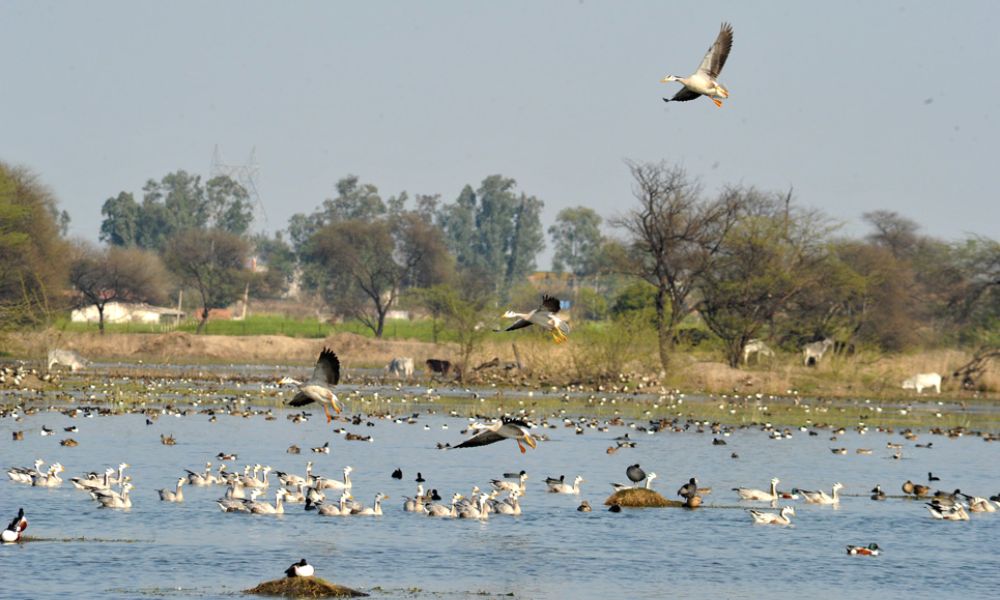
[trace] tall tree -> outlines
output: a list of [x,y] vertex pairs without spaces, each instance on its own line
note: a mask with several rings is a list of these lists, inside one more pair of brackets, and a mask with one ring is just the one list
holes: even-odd
[[105,330],[104,310],[109,302],[159,302],[166,296],[167,274],[161,261],[156,254],[136,248],[124,248],[113,246],[99,250],[89,245],[77,247],[77,254],[70,267],[70,282],[81,297],[81,305],[93,305],[97,308],[99,317],[99,330],[102,335]]
[[65,281],[67,270],[67,243],[60,237],[56,220],[56,200],[50,192],[31,171],[0,162],[0,329],[38,324],[46,321]]
[[789,197],[746,190],[738,193],[742,200],[741,217],[722,240],[719,251],[711,269],[704,272],[699,279],[699,290],[702,296],[699,311],[706,324],[723,342],[728,363],[733,367],[738,367],[745,343],[756,337],[804,291],[814,286],[821,270],[817,268],[825,259],[826,240],[829,232],[825,219],[817,212],[792,210]]
[[557,214],[555,224],[549,228],[548,233],[552,238],[555,250],[553,261],[553,270],[560,272],[566,270],[579,277],[587,276],[596,272],[603,238],[600,229],[602,219],[593,209],[585,207],[564,208]]
[[239,298],[243,291],[248,275],[245,268],[248,259],[249,249],[247,241],[240,237],[222,230],[187,229],[171,237],[166,244],[165,259],[167,265],[185,284],[197,290],[201,303],[200,318],[196,333],[202,333],[207,323],[210,309],[226,307]]
[[159,181],[151,179],[144,185],[142,203],[137,203],[131,194],[124,191],[106,201],[102,207],[101,240],[116,246],[135,246],[159,251],[163,250],[167,239],[179,232],[189,229],[217,229],[240,235],[246,234],[253,220],[253,207],[246,190],[237,182],[226,176],[215,177],[203,185],[200,176],[190,174],[183,170],[167,174]]
[[690,298],[704,277],[716,268],[723,242],[739,216],[742,196],[734,190],[726,190],[716,201],[702,198],[697,184],[689,179],[683,169],[662,163],[627,163],[633,178],[633,194],[640,204],[613,223],[626,231],[632,256],[631,273],[649,282],[655,289],[655,308],[660,364],[667,371],[678,325],[697,308]]
[[493,175],[484,179],[476,192],[466,185],[454,204],[442,207],[439,217],[449,248],[455,254],[459,268],[473,268],[489,277],[495,290],[505,297],[514,283],[530,274],[535,268],[536,255],[544,248],[544,231],[539,217],[544,203],[535,197],[515,192],[516,180]]
[[104,217],[100,231],[100,240],[112,245],[127,247],[137,245],[140,215],[140,207],[131,194],[123,191],[119,193],[116,197],[108,198],[102,206],[101,212]]

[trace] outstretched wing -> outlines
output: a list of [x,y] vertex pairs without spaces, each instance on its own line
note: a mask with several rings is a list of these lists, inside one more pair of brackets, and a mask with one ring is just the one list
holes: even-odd
[[324,348],[317,361],[316,365],[310,381],[331,385],[335,385],[339,382],[340,374],[340,363],[336,354],[328,348]]
[[520,319],[502,331],[510,331],[530,326],[533,324],[529,321],[524,319]]
[[301,392],[299,392],[286,404],[296,407],[307,405],[315,401],[314,399]]
[[530,427],[528,423],[520,419],[515,418],[503,417],[501,422],[504,424],[508,424],[515,425],[521,427],[525,429],[529,429]]
[[560,302],[558,298],[551,296],[547,295],[543,295],[542,308],[553,314],[557,313],[560,309]]
[[462,443],[452,447],[452,449],[482,446],[491,444],[506,439],[494,430],[486,430],[469,439]]
[[671,99],[664,98],[664,102],[676,101],[680,102],[689,101],[698,98],[701,94],[690,89],[686,87],[684,87],[676,93]]
[[731,25],[727,23],[723,23],[717,38],[704,57],[698,71],[706,74],[713,79],[717,78],[725,64],[732,47],[733,37],[733,30]]

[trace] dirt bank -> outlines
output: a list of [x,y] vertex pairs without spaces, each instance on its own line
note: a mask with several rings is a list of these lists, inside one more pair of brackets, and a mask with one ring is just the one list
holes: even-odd
[[21,334],[11,337],[9,351],[13,356],[43,360],[49,348],[62,348],[75,350],[88,359],[99,361],[140,359],[151,362],[186,363],[210,362],[257,363],[311,363],[324,346],[334,348],[343,359],[358,366],[386,365],[394,356],[409,356],[421,363],[428,358],[441,356],[449,351],[447,347],[414,341],[377,340],[349,333],[336,334],[323,339],[309,339],[270,335],[258,336],[232,336],[196,335],[180,332],[157,334],[114,334],[44,332]]

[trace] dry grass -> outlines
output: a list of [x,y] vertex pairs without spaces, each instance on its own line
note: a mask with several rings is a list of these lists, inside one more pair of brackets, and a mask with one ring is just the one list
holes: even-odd
[[[631,392],[643,378],[645,390],[678,388],[690,393],[759,393],[783,395],[794,389],[800,394],[832,397],[913,398],[916,392],[901,389],[901,382],[916,373],[937,372],[947,376],[971,358],[971,353],[958,350],[936,350],[907,354],[884,354],[865,352],[850,356],[829,355],[816,367],[804,367],[799,354],[782,354],[772,360],[739,369],[730,368],[714,353],[705,351],[675,352],[669,372],[661,374],[655,344],[648,336],[632,332],[626,345],[599,340],[593,333],[571,337],[567,344],[556,345],[543,333],[526,330],[522,335],[500,334],[493,336],[472,356],[472,365],[497,357],[503,362],[515,361],[512,343],[516,343],[526,370],[507,374],[500,370],[468,373],[473,384],[477,378],[500,385],[563,385],[574,382],[591,388],[628,385]],[[321,340],[270,336],[199,336],[177,332],[162,334],[122,334],[70,333],[52,332],[12,334],[8,339],[8,352],[14,356],[40,359],[51,346],[72,349],[93,360],[142,359],[152,362],[176,362],[295,363],[306,365],[312,362],[319,348],[326,345],[334,348],[348,367],[381,367],[397,356],[411,356],[419,366],[428,358],[455,359],[455,346],[414,341],[378,340],[348,333],[338,333]],[[1000,362],[994,361],[980,382],[982,392],[993,395],[1000,390]],[[942,396],[969,399],[976,395],[959,389],[958,381],[945,377]]]
[[364,597],[368,594],[335,584],[318,577],[291,577],[264,582],[253,588],[243,591],[248,594],[271,596],[279,596],[297,598]]
[[635,508],[656,507],[681,507],[685,503],[667,499],[660,494],[653,490],[642,488],[631,488],[616,492],[610,496],[605,500],[604,505],[609,506],[616,504],[623,507]]

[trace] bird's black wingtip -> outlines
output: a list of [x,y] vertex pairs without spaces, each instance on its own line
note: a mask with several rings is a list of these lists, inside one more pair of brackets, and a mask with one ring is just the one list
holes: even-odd
[[667,103],[669,103],[671,100],[667,98],[663,97],[665,98],[662,98],[663,101]]

